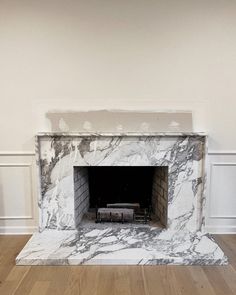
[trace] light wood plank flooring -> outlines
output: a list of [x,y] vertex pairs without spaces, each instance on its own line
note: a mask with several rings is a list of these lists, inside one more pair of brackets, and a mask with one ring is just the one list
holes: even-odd
[[236,235],[217,235],[215,238],[228,256],[231,263],[227,266],[214,266],[210,267],[192,266],[56,266],[15,266],[14,260],[29,238],[29,236],[0,236],[0,295],[14,294],[19,295],[43,295],[64,294],[68,295],[72,294],[87,295],[107,295],[127,294],[142,295],[186,295],[204,294],[209,295],[229,295],[236,294]]

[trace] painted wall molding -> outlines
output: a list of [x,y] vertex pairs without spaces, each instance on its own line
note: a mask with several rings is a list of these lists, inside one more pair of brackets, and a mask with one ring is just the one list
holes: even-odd
[[[26,211],[24,206],[19,210],[10,210],[9,212],[3,211],[0,217],[0,234],[31,234],[38,230],[37,223],[38,225],[37,216],[37,212],[35,208],[37,200],[36,188],[35,161],[35,151],[0,151],[0,167],[3,174],[4,175],[5,168],[8,169],[8,176],[4,178],[4,183],[2,183],[6,189],[9,185],[9,189],[13,185],[14,187],[14,179],[12,182],[12,177],[11,175],[19,175],[19,177],[23,177],[21,181],[24,181],[25,190],[20,190],[19,195],[17,187],[11,191],[15,194],[10,196],[12,196],[10,201],[6,194],[1,196],[3,204],[5,203],[8,207],[12,204],[8,202],[28,202],[27,209]],[[19,168],[19,172],[12,171]]]
[[[232,201],[235,205],[235,200],[234,195],[236,195],[235,171],[236,163],[236,150],[223,151],[210,151],[208,154],[208,164],[207,171],[208,169],[207,186],[207,206],[206,210],[207,214],[206,219],[206,226],[205,231],[212,233],[236,233],[236,208],[232,207]],[[219,181],[222,181],[226,185],[222,186]]]
[[236,150],[224,150],[220,151],[210,150],[208,151],[208,155],[236,155]]
[[33,199],[34,201],[33,194],[34,196],[33,187],[33,181],[32,176],[33,178],[32,167],[32,163],[0,163],[0,167],[13,167],[11,168],[18,167],[25,167],[29,169],[30,178],[29,181],[30,190],[31,206],[31,214],[29,215],[22,215],[4,216],[0,216],[0,220],[22,220],[33,219],[34,217],[34,206]]
[[35,154],[35,151],[0,151],[0,156],[35,156],[36,152]]
[[0,234],[3,235],[20,235],[18,234],[25,235],[30,235],[37,231],[38,229],[38,227],[36,226],[0,226]]
[[212,234],[235,234],[236,232],[236,225],[230,226],[213,226],[209,225],[211,226],[206,226],[205,228],[205,232],[208,232]]
[[[212,195],[212,191],[213,179],[212,181],[213,171],[214,167],[218,167],[216,166],[223,167],[229,167],[233,166],[236,167],[236,162],[211,162],[210,167],[210,177],[209,186],[210,184],[209,191],[209,197],[213,196]],[[236,219],[236,215],[217,215],[211,214],[211,207],[209,207],[209,213],[208,217],[212,219]]]

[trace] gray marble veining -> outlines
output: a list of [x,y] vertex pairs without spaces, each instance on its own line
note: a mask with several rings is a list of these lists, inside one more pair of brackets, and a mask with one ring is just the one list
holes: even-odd
[[181,230],[185,229],[195,231],[200,229],[204,220],[202,204],[203,204],[203,193],[205,174],[204,164],[205,160],[206,137],[202,134],[188,133],[178,133],[122,134],[118,135],[77,133],[58,133],[54,134],[50,133],[44,133],[37,136],[37,146],[40,181],[41,185],[39,196],[40,220],[40,226],[41,230],[46,228],[51,229],[74,229],[75,225],[73,179],[73,167],[79,166],[168,166],[169,175],[168,186],[168,205],[167,228],[174,230]]
[[187,265],[222,265],[227,264],[227,258],[211,236],[200,232],[161,230],[154,227],[116,227],[109,226],[102,228],[86,228],[82,227],[75,231],[68,231],[46,230],[42,233],[35,233],[16,260],[17,265],[75,265],[86,264],[90,265],[97,264],[104,264],[151,265],[164,264]]
[[[39,193],[40,227],[41,232],[35,233],[15,260],[18,265],[66,265],[95,264],[136,264],[148,265],[165,264],[188,265],[223,265],[227,263],[227,258],[211,236],[203,233],[204,221],[205,188],[206,178],[205,170],[206,144],[206,135],[202,133],[171,133],[92,133],[41,133],[36,138],[37,161],[40,182]],[[81,222],[75,231],[76,217],[76,201],[77,197],[74,192],[80,190],[81,175],[74,174],[74,167],[87,167],[91,166],[168,166],[168,191],[167,230],[147,225],[143,226],[132,224],[121,225],[115,224],[106,225]]]

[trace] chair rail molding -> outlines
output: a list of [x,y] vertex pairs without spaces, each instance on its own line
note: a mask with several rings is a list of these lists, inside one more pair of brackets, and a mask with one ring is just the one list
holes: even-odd
[[219,151],[215,150],[209,150],[208,153],[208,155],[236,155],[236,150],[223,150]]
[[0,156],[35,156],[35,151],[0,151]]

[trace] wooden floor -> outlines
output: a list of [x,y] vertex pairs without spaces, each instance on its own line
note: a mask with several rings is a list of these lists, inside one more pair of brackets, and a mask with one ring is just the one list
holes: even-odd
[[236,235],[217,235],[216,239],[230,259],[230,264],[226,266],[200,267],[200,266],[95,266],[61,266],[57,267],[49,266],[15,266],[14,260],[29,238],[29,236],[0,236],[0,295],[14,294],[29,295],[37,294],[41,295],[48,294],[52,295],[67,294],[91,295],[96,294],[107,295],[120,294],[149,295],[153,294],[160,295],[184,294],[189,295],[201,294],[212,295],[217,294],[221,295],[236,294]]

